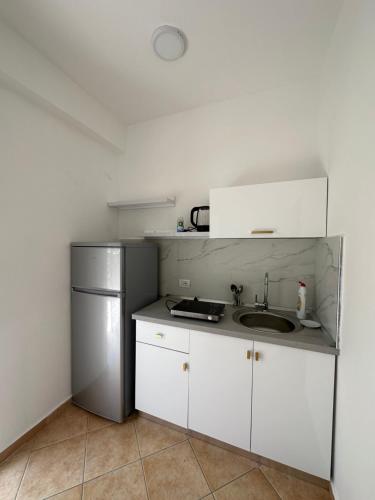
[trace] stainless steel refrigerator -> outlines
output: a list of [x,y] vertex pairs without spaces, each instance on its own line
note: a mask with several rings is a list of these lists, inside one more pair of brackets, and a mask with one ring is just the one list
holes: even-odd
[[131,319],[132,313],[157,299],[158,281],[157,277],[158,269],[157,247],[153,243],[140,240],[131,240],[111,243],[71,243],[71,329],[72,371],[72,399],[75,404],[96,414],[121,423],[134,408],[135,364],[135,321]]

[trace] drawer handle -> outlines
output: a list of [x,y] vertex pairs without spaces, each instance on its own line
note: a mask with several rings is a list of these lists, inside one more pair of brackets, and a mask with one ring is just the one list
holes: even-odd
[[184,362],[182,366],[182,369],[184,372],[188,371],[189,366],[187,362]]
[[272,234],[276,232],[274,229],[253,229],[252,231],[251,229],[251,234]]
[[255,352],[255,360],[258,361],[259,361],[260,357],[260,353],[259,352]]
[[250,360],[252,355],[252,351],[248,350],[247,350],[246,354],[246,358],[249,360]]
[[155,334],[155,336],[156,338],[163,339],[165,335],[162,333],[159,332]]

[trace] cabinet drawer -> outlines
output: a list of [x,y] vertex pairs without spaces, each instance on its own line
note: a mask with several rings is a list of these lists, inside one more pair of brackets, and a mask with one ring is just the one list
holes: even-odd
[[136,326],[136,340],[139,342],[166,348],[186,353],[189,353],[189,330],[182,328],[147,322],[141,321],[137,321]]

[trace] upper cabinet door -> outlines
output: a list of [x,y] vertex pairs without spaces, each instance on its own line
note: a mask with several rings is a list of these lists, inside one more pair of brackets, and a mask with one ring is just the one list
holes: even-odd
[[335,356],[255,341],[254,346],[252,420],[251,452],[328,480],[331,472],[331,452],[334,388]]
[[189,428],[195,431],[246,450],[250,450],[251,402],[252,372],[252,358],[253,341],[223,336],[210,333],[192,331],[190,337],[190,365],[189,388]]
[[276,238],[305,237],[326,237],[327,189],[327,178],[312,179],[212,189],[210,191],[210,238]]

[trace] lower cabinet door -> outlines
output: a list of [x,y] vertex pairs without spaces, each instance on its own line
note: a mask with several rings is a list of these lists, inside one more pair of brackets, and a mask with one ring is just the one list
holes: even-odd
[[330,479],[334,385],[335,357],[331,355],[258,342],[254,342],[253,384],[251,452],[326,479]]
[[137,409],[185,428],[187,427],[188,405],[188,355],[186,354],[138,342],[136,342],[136,397],[135,405]]
[[202,332],[191,331],[190,337],[189,407],[189,429],[201,433],[246,450],[250,450],[251,404],[252,372],[252,357],[253,341],[246,340]]

